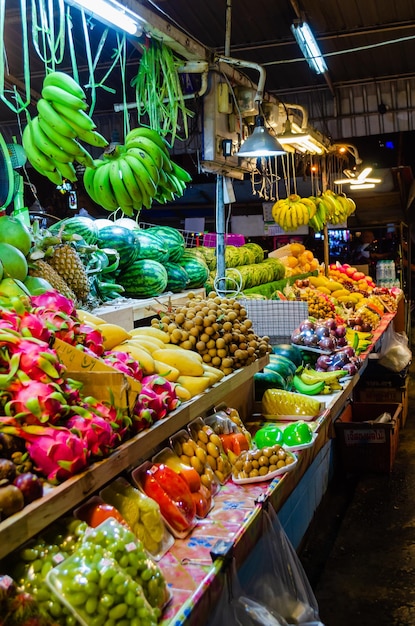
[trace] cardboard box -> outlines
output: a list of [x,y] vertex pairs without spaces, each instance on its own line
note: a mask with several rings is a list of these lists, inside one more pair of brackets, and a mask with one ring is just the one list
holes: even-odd
[[92,356],[57,338],[55,338],[53,346],[61,361],[67,368],[67,376],[84,384],[82,390],[83,395],[90,395],[103,402],[110,402],[119,408],[127,409],[131,415],[141,389],[141,383],[133,378],[104,363],[101,359]]
[[[343,469],[347,472],[354,473],[370,472],[377,473],[390,473],[393,467],[399,440],[400,417],[402,412],[402,403],[365,403],[353,401],[347,405],[335,423],[336,443]],[[391,413],[392,419],[391,423],[370,423],[384,412]]]
[[359,384],[354,388],[353,395],[354,400],[359,402],[386,403],[398,403],[402,404],[402,411],[400,417],[400,428],[404,428],[408,413],[408,394],[409,378],[407,377],[403,386],[399,387],[377,387],[363,386]]

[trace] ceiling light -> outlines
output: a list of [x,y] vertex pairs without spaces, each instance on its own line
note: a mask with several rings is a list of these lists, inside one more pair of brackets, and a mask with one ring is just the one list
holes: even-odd
[[343,171],[347,178],[343,179],[338,179],[333,182],[338,185],[349,184],[355,189],[359,184],[368,183],[374,184],[381,183],[383,179],[375,178],[369,178],[368,176],[372,171],[372,167],[366,167],[359,173],[355,171],[347,169]]
[[283,147],[287,146],[291,146],[295,148],[300,152],[306,153],[317,154],[321,155],[325,152],[324,147],[314,140],[311,134],[307,133],[283,133],[282,135],[278,135],[278,141]]
[[301,51],[308,63],[310,68],[318,74],[322,74],[328,71],[327,65],[311,30],[309,26],[306,22],[296,21],[291,26],[291,30],[301,50]]
[[375,183],[368,183],[364,182],[366,183],[360,183],[352,184],[350,188],[350,190],[365,189],[375,188]]
[[76,8],[84,10],[90,15],[104,22],[113,27],[117,27],[131,35],[138,37],[142,35],[143,30],[140,21],[143,25],[144,20],[115,0],[65,0],[70,4]]
[[277,139],[269,133],[265,126],[264,116],[258,114],[255,119],[255,127],[252,133],[243,143],[236,156],[251,158],[258,157],[277,156],[285,154],[286,152]]

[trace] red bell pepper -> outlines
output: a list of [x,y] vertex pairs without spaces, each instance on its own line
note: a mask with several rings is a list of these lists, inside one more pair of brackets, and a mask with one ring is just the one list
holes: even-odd
[[196,513],[196,506],[188,486],[184,479],[170,468],[163,464],[154,464],[144,472],[142,478],[142,485],[145,493],[159,504],[161,513],[172,527],[179,532],[187,531],[193,524]]

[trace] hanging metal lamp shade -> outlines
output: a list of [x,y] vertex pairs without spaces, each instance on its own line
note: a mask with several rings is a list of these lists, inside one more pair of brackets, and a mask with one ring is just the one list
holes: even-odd
[[265,127],[264,117],[261,115],[257,115],[255,119],[255,127],[252,133],[243,143],[236,155],[242,157],[254,158],[257,157],[278,156],[287,153],[276,138],[271,135]]

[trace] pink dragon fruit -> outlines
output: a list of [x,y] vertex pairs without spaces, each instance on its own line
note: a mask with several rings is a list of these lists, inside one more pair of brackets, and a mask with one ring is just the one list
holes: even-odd
[[20,358],[20,370],[28,377],[34,380],[42,382],[47,382],[52,381],[61,382],[65,367],[59,360],[55,351],[49,348],[48,344],[41,340],[33,337],[21,338],[16,341],[9,342],[8,348],[10,355],[18,354]]
[[27,451],[34,464],[36,470],[46,476],[48,480],[54,483],[61,482],[82,471],[87,467],[90,455],[83,439],[79,437],[68,429],[64,428],[45,427],[38,430],[40,434],[27,433],[19,433],[27,442]]
[[95,457],[103,457],[108,455],[110,451],[116,447],[115,440],[119,444],[119,439],[116,440],[115,434],[110,423],[103,418],[96,415],[91,414],[91,417],[85,417],[79,414],[71,416],[66,423],[66,427],[81,438],[91,455]]
[[50,329],[48,329],[43,319],[38,315],[32,312],[26,311],[19,319],[18,329],[23,336],[30,337],[34,337],[43,341],[47,343],[50,341],[52,334]]
[[11,399],[6,402],[4,406],[4,413],[8,416],[14,416],[15,420],[24,424],[42,424],[46,423],[55,424],[68,414],[69,408],[67,401],[58,384],[49,382],[47,383],[30,379],[23,381],[16,379],[9,386],[7,394]]
[[80,344],[91,351],[94,356],[100,356],[104,353],[103,336],[99,329],[92,328],[86,324],[82,324],[75,322],[73,329],[75,333],[74,340],[74,344]]
[[111,442],[111,447],[114,448],[127,437],[131,429],[132,421],[127,412],[128,411],[116,407],[112,401],[112,404],[100,402],[92,396],[88,396],[83,399],[82,408],[77,407],[79,414],[88,418],[93,418],[94,416],[98,416],[109,423],[113,432],[113,439]]
[[114,351],[108,351],[104,354],[103,359],[105,363],[128,375],[132,377],[140,382],[143,378],[143,371],[138,362],[134,359],[126,352]]
[[156,374],[146,376],[142,379],[143,389],[149,388],[157,393],[161,398],[162,406],[169,412],[175,409],[179,405],[180,401],[176,393],[175,384],[169,381],[163,376]]
[[56,312],[61,311],[70,316],[76,316],[76,310],[74,302],[61,294],[55,290],[52,290],[36,296],[31,296],[31,302],[34,308],[48,309]]
[[157,414],[156,409],[146,406],[145,402],[138,401],[134,407],[133,416],[132,429],[133,433],[137,433],[151,427],[153,423],[157,421]]

